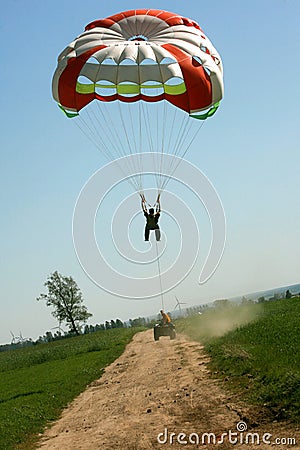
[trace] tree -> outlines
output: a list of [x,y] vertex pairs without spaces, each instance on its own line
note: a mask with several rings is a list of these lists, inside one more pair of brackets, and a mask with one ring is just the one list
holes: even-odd
[[134,319],[129,319],[130,327],[137,327],[146,326],[146,319],[143,317],[139,317]]
[[47,306],[52,306],[54,309],[51,314],[61,322],[65,322],[69,328],[69,331],[78,335],[80,334],[80,323],[85,323],[92,314],[88,312],[86,307],[83,304],[82,293],[72,277],[65,277],[56,271],[50,275],[44,285],[48,290],[48,294],[41,294],[37,299],[38,301],[45,300]]
[[289,299],[293,296],[292,295],[289,289],[288,289],[285,294],[285,298],[288,299]]
[[124,323],[119,319],[116,319],[116,327],[119,328],[123,328],[124,327]]

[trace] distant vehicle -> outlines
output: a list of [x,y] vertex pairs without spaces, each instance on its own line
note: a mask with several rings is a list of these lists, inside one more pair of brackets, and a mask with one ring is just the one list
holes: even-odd
[[171,340],[175,339],[176,337],[175,325],[172,322],[167,324],[164,324],[160,322],[161,323],[156,323],[154,327],[154,340],[157,341],[159,340],[160,336],[169,336]]

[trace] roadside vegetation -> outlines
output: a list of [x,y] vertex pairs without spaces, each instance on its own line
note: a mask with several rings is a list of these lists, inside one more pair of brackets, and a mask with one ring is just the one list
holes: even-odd
[[300,420],[300,297],[296,297],[270,301],[264,301],[257,303],[246,301],[238,306],[225,301],[214,308],[209,308],[203,312],[177,322],[177,330],[183,332],[192,338],[203,343],[211,358],[210,368],[212,372],[224,379],[229,387],[239,394],[239,398],[246,400],[251,403],[267,408],[272,416],[278,420],[288,419],[296,422]]
[[126,345],[132,338],[135,333],[145,328],[118,328],[105,330],[39,345],[0,353],[0,448],[5,450],[18,449],[24,450],[31,448],[39,433],[43,431],[46,424],[58,417],[64,407],[86,388],[88,384],[101,376],[105,367],[110,364],[122,354]]

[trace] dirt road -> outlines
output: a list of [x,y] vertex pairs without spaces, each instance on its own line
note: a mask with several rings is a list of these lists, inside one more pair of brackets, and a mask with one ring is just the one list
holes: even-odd
[[[106,369],[104,375],[90,386],[63,412],[62,416],[42,437],[39,445],[40,449],[78,450],[101,449],[113,450],[180,449],[184,448],[227,449],[270,449],[270,444],[275,444],[275,439],[280,439],[281,444],[276,445],[276,449],[300,448],[300,433],[298,429],[287,424],[268,422],[262,412],[246,407],[229,393],[219,381],[213,379],[206,365],[208,358],[201,345],[182,336],[173,341],[166,337],[154,342],[151,330],[136,335],[121,357]],[[242,431],[244,421],[247,425],[247,431],[241,432],[237,432],[237,423]],[[296,446],[292,440],[288,445],[288,439],[296,439]],[[247,433],[252,433],[248,437],[248,443],[245,442]],[[204,433],[211,433],[210,437]],[[271,433],[271,437],[264,434]]]

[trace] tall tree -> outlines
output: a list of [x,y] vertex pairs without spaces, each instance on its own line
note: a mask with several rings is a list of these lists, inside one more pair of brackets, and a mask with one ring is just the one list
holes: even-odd
[[124,327],[124,323],[119,319],[116,319],[116,327],[119,328],[123,328]]
[[52,306],[54,309],[51,314],[61,322],[65,322],[69,328],[70,332],[74,332],[76,335],[80,335],[80,324],[85,323],[92,314],[88,312],[86,307],[83,304],[82,293],[72,277],[65,277],[56,271],[50,275],[44,285],[47,287],[48,292],[45,294],[41,294],[37,299],[38,301],[45,300],[47,306]]

